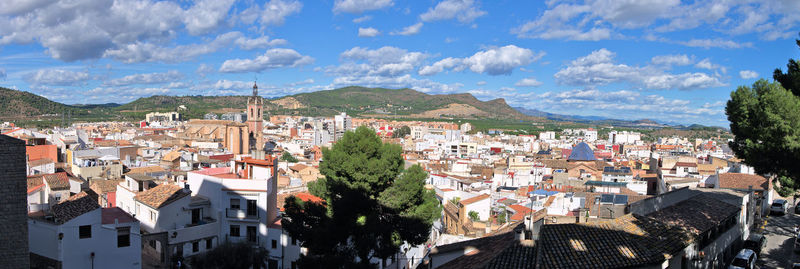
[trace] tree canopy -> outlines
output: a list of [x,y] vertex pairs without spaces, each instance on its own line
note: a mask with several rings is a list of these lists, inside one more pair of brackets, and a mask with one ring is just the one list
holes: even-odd
[[288,152],[283,152],[280,159],[283,161],[289,162],[290,163],[294,163],[298,162],[298,159]]
[[[726,113],[731,124],[731,131],[736,137],[728,144],[738,157],[742,158],[744,163],[755,168],[757,173],[776,175],[779,183],[778,192],[783,196],[793,195],[800,186],[800,166],[796,164],[800,161],[800,71],[797,61],[790,58],[786,74],[776,68],[773,77],[776,82],[771,83],[763,79],[756,82],[751,87],[741,86],[735,91],[731,93],[731,97],[726,106]],[[800,47],[800,40],[795,41]]]
[[191,268],[206,269],[221,269],[225,268],[238,269],[258,268],[263,267],[267,261],[268,253],[264,248],[255,248],[250,244],[245,242],[235,243],[226,242],[219,245],[215,248],[205,253],[193,256],[190,259]]
[[404,125],[397,129],[392,133],[392,137],[395,138],[403,138],[411,133],[410,127]]
[[285,200],[285,214],[282,224],[286,231],[308,249],[308,254],[301,257],[298,263],[302,268],[371,268],[377,265],[370,262],[372,258],[385,259],[395,254],[403,243],[422,244],[428,239],[432,222],[440,216],[441,208],[432,191],[424,189],[424,181],[428,174],[418,165],[405,169],[400,146],[392,144],[384,144],[372,130],[362,126],[352,132],[348,132],[330,149],[323,149],[324,160],[320,165],[320,172],[326,177],[308,186],[311,192],[327,201],[325,205],[301,201],[291,196]]

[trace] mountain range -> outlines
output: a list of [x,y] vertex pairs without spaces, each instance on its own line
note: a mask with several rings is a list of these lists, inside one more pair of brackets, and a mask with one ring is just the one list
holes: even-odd
[[[642,128],[687,127],[644,119],[635,121],[612,119],[596,116],[580,116],[549,113],[534,109],[509,106],[502,98],[486,101],[482,101],[467,93],[451,94],[429,94],[410,89],[369,88],[353,86],[330,90],[296,94],[267,100],[265,104],[265,111],[272,114],[283,114],[313,116],[330,116],[343,112],[356,116],[407,119],[465,119],[537,122],[570,122],[597,125],[607,125],[619,127]],[[141,120],[145,113],[156,111],[174,111],[181,105],[188,108],[183,112],[187,118],[201,118],[207,113],[241,112],[246,104],[247,96],[168,96],[160,95],[140,98],[125,104],[113,104],[69,105],[56,102],[32,93],[0,87],[0,100],[4,105],[0,107],[0,120],[21,120],[33,117],[50,117],[54,119],[60,118],[62,113],[69,115],[77,120]]]

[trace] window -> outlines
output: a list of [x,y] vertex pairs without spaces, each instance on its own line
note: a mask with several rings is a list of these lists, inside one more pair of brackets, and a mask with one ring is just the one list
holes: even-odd
[[240,227],[237,225],[231,225],[230,228],[230,236],[235,237],[239,237],[240,235]]
[[240,199],[234,198],[230,200],[230,208],[233,209],[240,209]]
[[257,201],[255,200],[247,200],[247,215],[252,216],[256,216],[258,207],[257,206]]
[[80,239],[91,238],[92,234],[91,227],[91,225],[82,225],[84,226],[79,226],[79,237]]
[[276,249],[277,247],[277,241],[275,240],[271,240],[272,249]]
[[151,221],[155,221],[156,217],[156,213],[153,211],[149,211],[150,215],[150,219]]
[[130,227],[119,227],[121,228],[117,228],[117,242],[118,248],[125,247],[129,247],[130,245]]
[[212,247],[212,239],[206,239],[206,249],[208,250],[212,249],[213,245]]
[[196,241],[192,243],[192,251],[194,252],[198,252],[199,250],[199,241]]

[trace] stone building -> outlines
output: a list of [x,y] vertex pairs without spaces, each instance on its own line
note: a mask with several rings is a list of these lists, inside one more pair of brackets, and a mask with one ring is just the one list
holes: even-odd
[[0,190],[0,236],[3,240],[3,244],[0,244],[0,268],[29,268],[29,254],[26,195],[26,162],[25,158],[26,150],[24,141],[0,134],[0,182],[3,186]]

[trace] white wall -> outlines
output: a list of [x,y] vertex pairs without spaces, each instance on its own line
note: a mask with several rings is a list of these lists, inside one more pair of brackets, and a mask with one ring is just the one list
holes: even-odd
[[476,202],[474,202],[465,206],[465,212],[467,212],[467,214],[471,211],[476,211],[479,215],[479,219],[482,221],[487,221],[489,217],[491,208],[491,198],[487,198]]
[[[29,245],[32,252],[53,259],[62,261],[63,268],[93,268],[116,268],[141,268],[141,237],[138,223],[122,223],[117,226],[113,224],[107,225],[101,225],[101,209],[96,209],[73,219],[61,225],[57,225],[29,219],[28,223],[29,229]],[[130,227],[130,246],[121,248],[117,247],[117,227]],[[92,234],[91,238],[79,239],[79,227],[83,225],[91,225]],[[59,241],[58,234],[63,233],[63,238]],[[91,258],[91,253],[95,253],[94,259]]]

